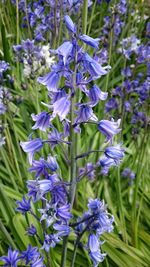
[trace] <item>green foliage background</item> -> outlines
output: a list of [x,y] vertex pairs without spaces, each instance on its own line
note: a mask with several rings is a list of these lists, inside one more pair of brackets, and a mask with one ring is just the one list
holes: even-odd
[[[119,169],[112,168],[108,177],[103,177],[98,173],[95,181],[91,183],[84,179],[78,186],[78,192],[76,197],[74,214],[79,217],[86,208],[88,197],[95,197],[106,200],[109,211],[115,216],[115,228],[113,233],[102,236],[106,241],[102,248],[108,255],[103,263],[98,266],[107,267],[150,267],[150,213],[149,209],[150,205],[150,169],[149,160],[150,156],[149,135],[147,127],[141,131],[137,139],[133,139],[131,133],[131,126],[124,117],[122,128],[123,130],[122,134],[123,144],[126,149],[126,155]],[[0,3],[0,10],[1,14],[0,23],[0,58],[8,62],[11,65],[10,74],[14,79],[14,85],[10,90],[13,96],[13,102],[9,103],[8,110],[5,115],[5,127],[6,144],[0,148],[0,255],[6,254],[8,245],[15,249],[24,250],[29,243],[33,245],[39,245],[37,239],[28,237],[25,233],[27,227],[29,223],[36,223],[33,217],[28,215],[25,217],[15,212],[15,200],[21,200],[22,195],[26,193],[26,181],[34,178],[28,171],[29,166],[25,154],[20,147],[19,142],[27,140],[33,124],[31,120],[31,112],[36,114],[42,110],[41,101],[47,102],[47,93],[46,88],[41,86],[33,80],[24,79],[21,64],[14,62],[14,56],[12,50],[12,45],[20,43],[22,39],[33,38],[31,28],[23,29],[20,26],[21,16],[17,8],[11,5],[11,1],[6,1],[6,4]],[[112,68],[109,74],[105,77],[100,79],[98,84],[103,91],[108,91],[110,96],[113,88],[122,83],[122,77],[120,73],[121,68],[126,65],[124,58],[116,53],[116,47],[112,47],[113,35],[110,31],[109,41],[109,63]],[[92,9],[86,13],[86,4],[83,9],[83,16],[79,21],[85,32],[86,28],[91,37],[96,37],[100,33],[103,23],[103,18],[107,13],[107,4],[103,2],[99,7],[95,3]],[[120,38],[124,38],[130,34],[135,27],[138,27],[138,37],[144,38],[145,24],[144,15],[148,14],[149,2],[137,1],[128,1],[131,10],[134,5],[139,12],[141,17],[139,23],[132,19],[131,14],[128,14],[125,26],[123,30]],[[98,149],[100,144],[103,139],[96,130],[95,126],[86,125],[82,130],[79,146],[82,153],[92,149]],[[136,174],[136,178],[134,184],[129,186],[128,182],[120,177],[120,173],[124,167],[130,167]],[[76,263],[75,267],[90,266],[90,262],[84,249],[78,249]],[[54,249],[50,251],[51,263],[52,267],[60,266],[60,256],[61,244]],[[58,160],[64,179],[68,177],[68,167],[63,160],[61,148],[57,148],[56,151]],[[67,267],[72,256],[74,235],[69,238]],[[103,111],[104,106],[100,104],[97,110],[97,116],[101,119],[108,116]],[[80,161],[81,166],[88,161],[94,162],[98,155],[91,155],[87,158]],[[48,147],[43,151],[43,155],[48,153]],[[56,40],[56,47],[60,44]],[[145,72],[144,67],[140,72]],[[61,41],[63,36],[59,36]],[[38,130],[35,135],[39,135]]]

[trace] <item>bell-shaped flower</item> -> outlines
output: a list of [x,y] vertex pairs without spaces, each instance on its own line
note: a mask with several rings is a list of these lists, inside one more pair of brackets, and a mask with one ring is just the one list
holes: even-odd
[[67,96],[65,97],[63,97],[58,100],[57,101],[53,103],[53,112],[52,116],[55,117],[56,117],[57,113],[58,115],[59,116],[61,121],[65,119],[70,110],[70,99],[69,101]]
[[23,214],[24,214],[29,211],[31,210],[30,199],[26,199],[24,196],[22,199],[22,201],[16,201],[16,203],[18,206],[16,209],[17,211],[22,213]]
[[122,130],[119,128],[121,120],[119,118],[117,122],[114,122],[112,119],[111,121],[105,120],[101,120],[98,125],[98,129],[100,132],[106,136],[107,141],[112,141],[113,136],[117,134]]
[[99,87],[95,85],[93,86],[92,87],[89,91],[88,90],[86,94],[87,94],[91,101],[88,103],[92,106],[95,106],[101,99],[102,101],[107,99],[108,93],[106,92],[101,91]]
[[113,159],[117,162],[121,160],[124,156],[124,150],[120,145],[119,143],[118,145],[109,147],[106,148],[104,154],[105,152],[105,155],[109,158]]
[[68,30],[73,33],[75,34],[76,32],[76,26],[75,25],[71,19],[67,14],[66,16],[64,16],[65,23]]
[[98,237],[94,234],[90,234],[88,240],[88,246],[91,252],[95,252],[99,249],[100,243]]
[[51,117],[49,113],[44,111],[38,114],[37,115],[33,114],[31,116],[33,120],[34,121],[36,122],[34,126],[31,128],[35,130],[36,129],[40,129],[40,130],[45,132],[46,130],[50,125],[50,119]]
[[91,107],[87,104],[81,104],[80,103],[79,108],[76,112],[77,116],[75,120],[75,124],[81,123],[83,122],[87,122],[89,120],[96,121],[98,120]]
[[[106,70],[106,66],[105,68],[103,67],[95,60],[86,53],[83,56],[83,61],[85,70],[87,70],[90,74],[91,75],[93,80],[98,78],[102,76],[102,75],[106,75],[108,71]],[[108,69],[108,66],[107,67]]]
[[17,267],[18,264],[17,263],[19,260],[19,255],[18,257],[19,252],[16,250],[13,251],[10,247],[8,250],[8,255],[6,256],[2,256],[0,257],[0,261],[3,261],[5,264],[1,266],[10,266]]
[[73,48],[73,44],[69,41],[64,42],[60,47],[59,47],[55,50],[51,50],[52,53],[62,56],[63,58],[64,65],[66,65],[68,57],[71,57],[72,56]]
[[28,153],[29,162],[32,166],[32,164],[34,153],[38,151],[43,147],[43,143],[41,139],[39,138],[35,138],[37,139],[34,139],[30,141],[24,142],[20,142],[20,144],[23,150]]
[[60,74],[54,71],[51,72],[42,77],[40,77],[36,80],[40,83],[46,86],[48,90],[53,92],[57,92],[59,80],[60,80]]
[[88,45],[92,46],[94,48],[98,49],[100,38],[97,38],[95,39],[87,35],[83,34],[84,35],[80,35],[79,38],[81,40]]

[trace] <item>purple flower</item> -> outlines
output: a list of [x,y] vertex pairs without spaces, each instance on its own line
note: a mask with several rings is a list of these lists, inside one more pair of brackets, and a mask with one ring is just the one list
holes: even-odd
[[45,132],[46,130],[50,125],[50,117],[49,113],[48,113],[44,111],[36,115],[32,114],[31,116],[34,122],[35,121],[36,121],[35,125],[31,128],[34,129],[34,130],[39,128],[40,130]]
[[0,103],[0,115],[4,114],[5,113],[7,109],[5,105],[1,102]]
[[56,235],[58,234],[51,234],[49,235],[45,235],[44,243],[42,247],[42,249],[43,249],[47,252],[49,252],[50,247],[53,248],[55,247],[58,242],[60,242],[60,240],[58,236]]
[[66,236],[68,236],[69,235],[71,230],[69,226],[67,225],[55,223],[53,226],[53,228],[57,231],[58,231],[56,235],[59,237]]
[[94,48],[98,49],[100,39],[98,38],[95,39],[88,36],[89,35],[82,34],[84,35],[80,35],[79,38],[81,40],[88,45],[92,46]]
[[103,134],[106,136],[107,141],[112,141],[113,136],[117,134],[122,130],[120,129],[119,128],[121,120],[119,118],[117,122],[114,122],[112,119],[111,121],[105,120],[101,120],[98,125],[98,130]]
[[132,180],[135,179],[135,173],[129,168],[125,168],[121,174],[124,178],[125,177],[132,179]]
[[38,258],[40,255],[38,251],[37,253],[37,247],[33,247],[29,244],[27,248],[27,250],[22,252],[20,257],[19,258],[25,261],[26,266],[27,265],[32,261],[34,262],[34,260]]
[[118,109],[118,104],[117,100],[113,97],[114,98],[111,98],[106,102],[105,107],[105,112],[111,112],[109,111],[114,110]]
[[102,76],[102,75],[106,75],[108,71],[107,71],[105,67],[105,69],[96,61],[92,58],[86,53],[85,53],[83,57],[84,66],[85,68],[90,74],[93,80],[98,78]]
[[117,162],[121,160],[124,156],[124,151],[123,147],[122,149],[120,145],[116,145],[116,146],[107,147],[105,150],[105,152],[104,152],[107,157],[113,159]]
[[89,255],[91,259],[93,262],[93,267],[97,267],[99,263],[103,261],[106,255],[106,254],[100,252],[100,250],[98,250],[94,252],[90,252]]
[[56,216],[60,219],[66,223],[70,220],[72,216],[70,212],[70,205],[68,204],[66,204],[62,206],[57,208],[56,212]]
[[27,198],[23,197],[22,201],[16,201],[16,202],[18,206],[16,209],[17,211],[22,213],[23,214],[24,214],[29,211],[31,210],[30,199],[25,199]]
[[42,258],[38,258],[33,261],[35,262],[30,263],[30,267],[46,267],[43,262],[43,256]]
[[57,203],[63,205],[67,202],[67,194],[66,190],[65,185],[62,185],[58,183],[59,184],[54,184],[53,188],[51,192],[51,196],[52,198],[51,200],[52,204]]
[[20,142],[20,144],[23,150],[28,153],[29,161],[30,164],[32,164],[34,153],[38,151],[43,147],[43,143],[41,139],[39,138],[35,138],[37,139],[34,139],[30,141],[24,142]]
[[112,166],[116,166],[116,161],[115,163],[114,159],[106,157],[102,157],[104,158],[100,158],[99,162],[102,167],[107,167],[108,168]]
[[2,266],[7,267],[13,266],[11,267],[17,267],[17,262],[19,261],[18,252],[19,251],[15,250],[13,251],[10,247],[8,250],[8,254],[9,255],[0,257],[0,261],[3,261],[5,264]]
[[98,237],[94,234],[90,234],[88,240],[88,246],[91,252],[95,252],[99,250],[100,243]]
[[57,54],[63,57],[63,60],[65,66],[68,58],[68,57],[72,55],[73,48],[73,44],[69,41],[64,42],[60,47],[59,47],[55,50],[50,50],[55,54]]
[[27,233],[29,236],[33,236],[37,234],[37,231],[34,225],[32,223],[31,226],[27,228]]
[[71,19],[67,14],[64,18],[67,29],[71,32],[75,34],[76,32],[76,27],[72,20]]
[[77,116],[78,115],[75,120],[75,125],[76,123],[79,124],[77,123],[87,122],[89,120],[96,121],[98,120],[91,107],[89,106],[87,105],[89,104],[81,104],[79,105],[79,109],[80,110],[76,111]]
[[91,101],[89,104],[92,106],[94,106],[101,100],[106,100],[108,95],[108,93],[106,92],[102,92],[98,86],[94,85],[88,92],[87,90],[87,94]]
[[31,180],[27,181],[28,195],[30,198],[31,196],[34,202],[38,201],[38,200],[43,198],[43,194],[44,195],[52,190],[53,186],[52,181],[47,179],[42,179],[44,180]]
[[51,72],[42,77],[40,77],[36,80],[40,83],[44,85],[46,85],[48,90],[53,92],[57,92],[58,85],[60,78],[60,74],[54,71]]
[[55,158],[51,156],[48,156],[48,157],[47,161],[42,158],[39,158],[41,159],[37,161],[35,160],[33,161],[32,166],[29,170],[31,172],[36,172],[36,178],[40,176],[41,175],[43,175],[47,177],[48,175],[48,170],[52,171],[53,172],[57,170],[58,169],[58,165]]
[[70,102],[67,97],[63,97],[61,98],[55,102],[54,101],[53,108],[53,115],[51,116],[55,117],[57,113],[59,116],[61,121],[66,118],[66,117],[70,110]]
[[3,73],[7,71],[9,68],[9,64],[6,62],[2,60],[0,60],[0,79],[4,78],[3,77]]

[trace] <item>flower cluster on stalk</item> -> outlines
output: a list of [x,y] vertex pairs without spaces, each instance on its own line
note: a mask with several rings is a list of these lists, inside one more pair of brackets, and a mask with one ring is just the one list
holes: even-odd
[[[32,118],[35,123],[32,129],[34,130],[38,129],[42,131],[47,135],[46,139],[39,138],[31,139],[26,142],[21,142],[21,146],[24,151],[28,153],[29,162],[31,165],[29,172],[35,172],[35,180],[28,180],[27,185],[28,193],[21,201],[17,201],[17,210],[23,214],[28,212],[34,216],[41,225],[46,225],[43,229],[43,239],[39,242],[47,253],[51,247],[55,247],[57,243],[61,241],[64,236],[68,236],[73,230],[78,236],[86,231],[88,234],[88,244],[84,247],[88,250],[89,255],[95,267],[104,259],[105,255],[101,253],[100,246],[102,244],[99,238],[105,232],[111,232],[113,229],[113,216],[108,214],[104,203],[98,199],[90,199],[88,205],[88,210],[76,223],[72,223],[73,219],[71,212],[70,199],[69,194],[71,183],[66,181],[60,174],[58,162],[54,156],[48,155],[47,160],[43,157],[38,157],[40,150],[47,145],[52,153],[57,145],[67,151],[66,148],[71,146],[70,135],[70,131],[74,131],[75,135],[80,135],[83,126],[87,123],[93,123],[97,125],[97,130],[103,134],[106,138],[106,142],[105,149],[101,151],[105,156],[94,166],[90,163],[87,164],[87,174],[84,168],[79,170],[80,176],[76,177],[76,183],[86,175],[92,178],[95,173],[95,168],[100,165],[107,171],[111,165],[118,165],[124,156],[124,151],[119,143],[117,146],[114,142],[114,136],[121,131],[120,127],[120,119],[116,122],[113,120],[103,120],[99,121],[97,117],[94,113],[94,107],[101,101],[106,100],[108,93],[102,91],[97,85],[93,85],[94,81],[107,74],[111,66],[102,66],[99,62],[96,54],[99,44],[99,39],[94,39],[84,34],[77,33],[77,28],[69,16],[66,15],[64,19],[70,38],[69,40],[65,40],[63,44],[55,50],[50,51],[59,58],[51,67],[51,71],[47,74],[38,78],[38,82],[47,87],[50,102],[45,104],[46,110],[36,115],[32,113]],[[28,235],[39,237],[35,226],[31,225],[27,230]],[[95,49],[93,58],[83,49],[83,43]],[[35,214],[31,203],[40,202],[41,206]],[[58,118],[63,129],[62,133],[57,129],[55,121],[56,116]],[[70,155],[66,154],[65,160],[70,161]],[[77,98],[79,91],[81,95],[79,99]],[[71,115],[74,119],[69,119]],[[80,154],[76,159],[80,159]]]
[[8,103],[12,100],[12,96],[8,87],[9,86],[13,83],[13,81],[9,74],[7,72],[10,68],[9,64],[3,60],[0,60],[0,147],[5,144],[5,138],[3,135],[4,130],[5,130],[4,115],[6,112],[8,108]]

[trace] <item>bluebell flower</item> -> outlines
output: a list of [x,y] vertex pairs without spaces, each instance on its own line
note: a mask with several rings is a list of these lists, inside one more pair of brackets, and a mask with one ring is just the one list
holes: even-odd
[[112,119],[111,121],[105,120],[101,120],[98,125],[98,130],[103,134],[106,136],[106,140],[108,141],[112,141],[113,136],[117,134],[122,130],[119,128],[121,120],[119,118],[117,122],[114,122]]
[[54,183],[53,188],[51,192],[51,200],[52,204],[57,203],[63,205],[67,202],[67,193],[65,185],[62,184],[62,185],[58,183],[59,184],[55,184]]
[[39,211],[42,215],[40,220],[46,220],[46,224],[47,228],[52,224],[58,220],[63,222],[66,223],[69,221],[72,216],[69,210],[70,209],[70,205],[69,204],[65,204],[62,206],[58,207],[57,204],[58,203],[53,204],[49,202],[46,202],[46,207],[43,209],[39,209]]
[[6,62],[2,60],[0,60],[0,79],[4,78],[3,77],[3,73],[5,72],[10,68],[9,63]]
[[129,178],[132,180],[135,179],[135,174],[130,168],[126,168],[122,171],[121,176]]
[[100,252],[100,250],[96,250],[98,251],[90,252],[89,251],[89,255],[91,259],[93,262],[93,267],[97,267],[99,264],[99,263],[103,261],[106,255],[106,254]]
[[49,156],[48,156],[47,160],[46,160],[42,158],[41,157],[38,161],[34,160],[33,161],[31,169],[30,167],[29,170],[31,172],[36,172],[36,178],[40,176],[41,175],[45,175],[43,176],[48,177],[48,170],[50,170],[52,172],[56,171],[58,169],[58,165],[55,157]]
[[58,237],[67,236],[69,235],[71,230],[69,226],[67,225],[55,223],[53,226],[53,228],[58,232],[56,234]]
[[30,263],[30,267],[46,267],[43,262],[43,256],[42,258],[38,258],[33,261],[35,262]]
[[52,116],[55,117],[57,113],[59,116],[61,121],[65,119],[68,114],[70,110],[70,100],[68,100],[68,97],[63,97],[58,100],[54,102],[53,107],[53,112]]
[[24,142],[20,142],[20,144],[23,150],[28,153],[29,163],[32,164],[34,153],[38,151],[43,147],[43,143],[41,139],[39,138],[35,138],[37,139],[34,139],[30,141]]
[[107,147],[105,150],[105,152],[104,152],[107,157],[113,159],[117,162],[121,160],[124,156],[124,151],[123,147],[122,149],[120,145],[116,145],[116,146]]
[[52,190],[53,186],[52,181],[47,179],[43,179],[45,180],[31,180],[27,181],[28,195],[28,196],[32,198],[34,202],[38,201],[38,200],[43,198],[43,194],[44,195]]
[[125,77],[131,77],[132,75],[132,73],[130,67],[127,67],[121,70],[121,74]]
[[44,243],[41,249],[43,249],[47,252],[49,252],[50,247],[51,248],[53,248],[57,245],[56,244],[60,242],[60,238],[56,235],[58,234],[52,234],[48,235],[49,234],[45,235]]
[[35,114],[31,114],[31,116],[33,120],[34,121],[36,122],[34,126],[32,128],[33,130],[37,129],[41,129],[40,130],[45,132],[46,130],[50,125],[50,119],[51,117],[49,113],[44,111],[36,115]]
[[131,112],[132,108],[132,107],[129,101],[125,101],[124,103],[125,111],[127,112]]
[[23,214],[24,214],[29,211],[31,210],[30,199],[25,199],[27,198],[23,197],[22,201],[16,201],[16,204],[19,206],[15,209],[18,211],[22,213]]
[[99,250],[100,243],[98,237],[94,234],[90,234],[88,238],[88,246],[91,252],[95,252]]
[[106,75],[108,71],[106,70],[106,66],[105,68],[103,67],[95,60],[86,53],[83,56],[83,60],[85,69],[89,72],[93,80],[98,78],[102,76],[102,75]]
[[64,16],[65,23],[68,30],[73,33],[75,34],[76,32],[76,26],[75,25],[71,19],[67,14],[66,16]]
[[19,258],[23,260],[23,262],[24,260],[26,265],[27,265],[32,261],[33,261],[39,257],[40,255],[39,251],[38,253],[37,251],[37,247],[33,247],[29,244],[27,248],[27,250],[22,252]]
[[0,115],[1,115],[5,113],[7,109],[6,105],[4,105],[1,101],[0,103]]
[[0,261],[3,261],[4,263],[5,264],[2,266],[7,267],[13,266],[11,267],[17,267],[17,262],[19,261],[19,257],[18,256],[19,252],[16,250],[13,251],[10,247],[8,250],[8,254],[9,255],[0,257]]
[[64,42],[60,47],[59,47],[55,50],[51,50],[51,52],[60,56],[62,56],[64,64],[65,65],[66,65],[68,57],[72,56],[73,48],[73,44],[69,41]]
[[97,121],[98,119],[94,113],[91,107],[87,104],[79,104],[79,110],[76,111],[77,116],[75,120],[75,125],[76,123],[79,124],[77,123],[87,122],[88,120]]
[[62,133],[59,133],[56,129],[55,127],[51,132],[52,133],[48,134],[48,141],[47,141],[50,145],[52,149],[58,144],[61,143],[65,143],[69,145],[70,143],[71,142],[64,141],[62,138]]
[[118,109],[118,105],[119,107],[117,100],[113,97],[114,98],[110,98],[105,104],[105,112],[111,112],[109,111],[114,110]]
[[57,218],[61,219],[63,221],[67,224],[67,223],[72,217],[71,213],[70,212],[70,204],[64,204],[64,205],[57,208],[56,213]]
[[29,236],[33,236],[37,234],[37,231],[34,225],[32,223],[31,226],[27,228],[27,233]]
[[103,167],[108,167],[108,168],[112,166],[116,166],[116,162],[113,160],[115,159],[109,158],[105,156],[105,157],[100,158],[99,161],[100,165]]
[[97,38],[95,39],[87,35],[83,34],[84,35],[79,35],[79,39],[81,40],[88,45],[92,46],[94,48],[98,49],[100,38]]
[[87,91],[87,94],[91,101],[89,104],[92,106],[93,106],[97,105],[100,100],[105,100],[107,99],[108,93],[106,92],[102,92],[98,86],[95,85],[91,87],[89,91]]
[[42,77],[38,77],[37,81],[42,84],[46,86],[48,90],[53,92],[57,92],[59,80],[60,80],[60,74],[54,71],[51,72]]

